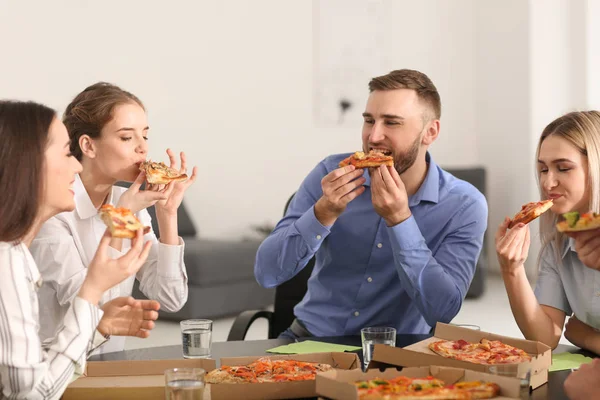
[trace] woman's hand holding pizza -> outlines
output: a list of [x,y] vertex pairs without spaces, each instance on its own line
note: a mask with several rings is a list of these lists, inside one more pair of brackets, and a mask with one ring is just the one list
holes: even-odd
[[[187,180],[180,182],[171,182],[166,185],[149,185],[148,190],[164,194],[164,196],[156,202],[156,209],[157,215],[162,214],[168,216],[177,216],[177,210],[182,202],[185,191],[193,184],[197,176],[197,167],[194,167],[191,176]],[[181,168],[177,168],[178,164],[174,152],[167,148],[167,153],[170,160],[170,168],[177,170],[182,174],[186,174],[187,170],[187,166],[186,157],[184,152],[180,152]]]
[[365,182],[362,169],[357,169],[351,165],[333,170],[321,180],[323,195],[316,203],[314,208],[315,216],[323,226],[331,226],[344,211],[348,203],[364,192],[365,188],[362,186]]
[[142,171],[132,184],[121,196],[117,204],[117,207],[123,207],[131,210],[134,214],[155,204],[160,200],[164,200],[168,197],[164,192],[149,190],[141,190],[141,186],[146,179],[146,174]]
[[495,237],[495,241],[497,256],[503,273],[514,274],[518,268],[524,267],[524,263],[527,258],[530,245],[530,231],[528,225],[520,223],[508,230],[511,219],[507,217],[500,225]]
[[136,237],[132,239],[130,250],[124,255],[116,259],[112,259],[108,254],[108,249],[111,238],[111,234],[108,228],[101,239],[97,250],[87,269],[87,274],[79,292],[79,297],[84,299],[93,304],[97,304],[105,291],[111,288],[136,273],[142,267],[148,256],[152,242],[149,241],[144,244],[142,228],[138,230]]
[[575,248],[578,257],[581,262],[588,267],[596,270],[600,270],[600,229],[595,229],[593,230],[567,233],[567,235],[575,239]]
[[406,220],[412,215],[408,205],[408,195],[404,184],[394,167],[384,165],[372,170],[371,177],[372,202],[375,210],[386,222],[388,226],[394,226]]

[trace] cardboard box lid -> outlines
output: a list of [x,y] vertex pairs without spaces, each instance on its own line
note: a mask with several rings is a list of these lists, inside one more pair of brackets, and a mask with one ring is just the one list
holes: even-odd
[[413,367],[428,365],[435,365],[467,369],[482,372],[489,371],[490,365],[476,364],[443,357],[431,351],[428,347],[429,343],[439,340],[456,340],[461,339],[473,342],[478,342],[484,338],[491,340],[499,340],[527,351],[532,357],[531,361],[514,365],[515,376],[524,377],[529,371],[531,375],[531,387],[536,388],[547,382],[548,369],[551,364],[551,351],[550,347],[542,343],[528,340],[512,338],[483,331],[477,331],[441,323],[437,323],[435,332],[435,336],[413,344],[404,348],[395,348],[383,345],[374,345],[373,362],[368,368],[374,367],[381,363],[398,366]]
[[122,399],[164,399],[165,391],[165,383],[164,370],[174,368],[203,368],[208,372],[216,367],[216,361],[212,359],[176,359],[172,360],[144,360],[87,362],[85,375],[70,384],[63,395],[63,400],[80,399],[104,399],[108,398],[117,400]]
[[394,368],[387,369],[384,371],[376,370],[372,370],[365,372],[358,370],[346,371],[336,370],[318,374],[316,381],[316,390],[318,395],[333,399],[353,400],[354,399],[358,400],[358,395],[354,382],[376,378],[389,379],[399,376],[418,377],[425,377],[430,375],[442,380],[447,384],[452,384],[461,381],[467,381],[480,380],[497,383],[501,389],[501,395],[494,399],[503,400],[511,400],[520,398],[520,380],[516,378],[507,377],[489,374],[468,370],[449,367],[429,366],[425,367],[417,367],[405,368],[400,371]]
[[[316,396],[315,387],[315,380],[310,381],[290,382],[221,384],[207,384],[207,392],[212,400],[242,398],[246,400],[265,399],[297,398],[312,397]],[[284,359],[311,362],[327,363],[338,369],[347,370],[358,369],[361,365],[358,355],[354,353],[331,352],[329,353],[314,353],[293,355],[277,355],[242,357],[236,357],[220,358],[221,365],[235,366],[236,365],[245,365],[265,356],[271,359]]]
[[86,363],[86,369],[83,376],[90,377],[134,376],[153,375],[163,375],[166,369],[177,368],[204,368],[207,372],[216,368],[216,361],[213,359],[173,359],[169,360],[134,360],[112,361],[91,361]]

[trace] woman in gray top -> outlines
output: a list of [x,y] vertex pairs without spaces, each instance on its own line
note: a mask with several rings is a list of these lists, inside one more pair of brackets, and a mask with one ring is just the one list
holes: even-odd
[[562,334],[566,316],[570,316],[565,333],[566,338],[576,345],[600,353],[600,297],[600,271],[587,267],[580,258],[574,239],[558,232],[555,227],[562,214],[570,211],[589,212],[600,212],[600,111],[571,112],[558,118],[545,128],[540,138],[537,149],[537,164],[538,180],[542,199],[552,199],[554,204],[550,211],[540,217],[540,234],[542,245],[539,261],[539,275],[534,292],[527,279],[524,267],[530,244],[530,233],[527,225],[519,224],[508,231],[508,217],[500,226],[496,235],[496,249],[511,307],[517,323],[525,338],[545,343],[553,348],[557,346]]

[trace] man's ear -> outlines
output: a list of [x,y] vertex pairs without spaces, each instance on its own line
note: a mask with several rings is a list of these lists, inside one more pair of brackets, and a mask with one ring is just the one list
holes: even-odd
[[85,134],[79,137],[79,145],[83,155],[87,157],[92,159],[95,158],[96,152],[95,144],[92,138]]
[[440,121],[437,119],[433,119],[427,123],[423,136],[422,140],[422,144],[430,146],[437,138],[439,134],[440,128]]

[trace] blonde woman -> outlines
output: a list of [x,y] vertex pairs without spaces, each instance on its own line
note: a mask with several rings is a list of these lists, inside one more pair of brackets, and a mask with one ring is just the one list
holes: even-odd
[[554,204],[550,211],[541,216],[540,233],[542,244],[539,262],[539,275],[535,290],[531,288],[525,273],[524,262],[527,257],[530,243],[530,232],[527,225],[520,224],[508,230],[508,217],[500,226],[496,235],[496,249],[511,307],[517,323],[524,336],[528,339],[542,341],[553,348],[557,346],[563,331],[566,316],[571,316],[564,335],[575,345],[600,353],[600,292],[600,271],[587,267],[580,259],[573,239],[558,232],[555,227],[562,214],[571,211],[585,212],[589,211],[600,212],[600,111],[571,112],[555,120],[544,129],[539,141],[537,151],[537,168],[539,185],[542,199],[553,199]]

